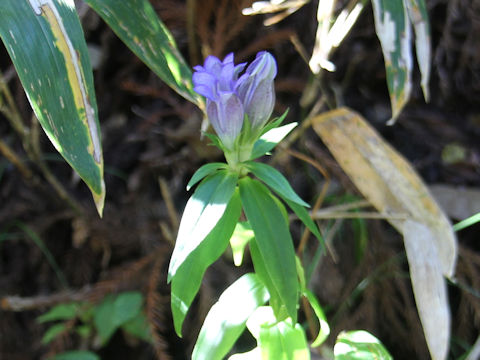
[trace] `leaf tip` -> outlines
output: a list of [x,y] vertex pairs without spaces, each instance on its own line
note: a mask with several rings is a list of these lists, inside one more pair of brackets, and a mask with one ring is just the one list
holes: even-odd
[[100,193],[95,192],[92,188],[91,191],[95,204],[98,213],[101,219],[103,217],[103,213],[106,193],[105,184],[103,179],[101,179],[101,189]]

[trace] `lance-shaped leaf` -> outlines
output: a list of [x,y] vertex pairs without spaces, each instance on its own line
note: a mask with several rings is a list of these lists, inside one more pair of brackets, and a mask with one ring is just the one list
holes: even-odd
[[192,78],[192,73],[189,67],[178,50],[174,38],[159,18],[148,0],[85,0],[86,3],[94,9],[130,49],[169,86],[186,99],[203,108],[203,99],[193,91]]
[[381,44],[383,53],[386,71],[387,83],[390,95],[392,110],[392,117],[389,123],[393,123],[408,100],[411,92],[411,75],[412,65],[411,40],[411,27],[405,6],[402,0],[373,0],[372,2],[374,13],[376,32]]
[[251,159],[255,159],[266,154],[271,150],[286,136],[298,125],[294,122],[277,128],[273,128],[263,134],[260,138],[254,145],[251,157]]
[[205,238],[209,234],[223,215],[228,204],[235,190],[237,179],[237,175],[230,173],[225,170],[221,170],[203,180],[187,203],[181,220],[174,250],[170,262],[168,276],[168,282],[173,277],[179,267],[187,257]]
[[309,204],[304,201],[298,196],[289,183],[285,177],[277,170],[269,165],[257,162],[250,161],[246,164],[248,164],[248,169],[251,170],[254,175],[261,180],[268,186],[278,194],[285,198],[302,206],[306,207],[310,207]]
[[360,330],[343,332],[338,335],[336,345],[335,343],[334,350],[335,360],[349,360],[353,359],[374,360],[392,360],[393,358],[378,339],[366,331]]
[[93,79],[89,57],[84,37],[74,5],[73,0],[9,0],[0,2],[0,35],[13,62],[31,105],[43,129],[54,146],[90,188],[99,214],[102,214],[105,196],[105,189],[103,177],[103,160],[98,119],[98,114],[93,84]]
[[410,220],[405,221],[403,230],[404,236],[404,241],[410,272],[411,281],[414,291],[415,299],[429,349],[433,360],[442,360],[447,359],[449,344],[451,318],[448,303],[446,282],[442,275],[440,262],[435,244],[435,235],[428,227],[421,223]]
[[286,309],[287,314],[296,322],[296,307],[299,287],[295,261],[295,253],[292,240],[287,223],[278,203],[266,187],[258,181],[245,177],[239,181],[240,194],[244,210],[247,218],[255,234],[255,240],[267,271],[275,289]]
[[227,167],[227,165],[228,164],[215,162],[216,163],[209,163],[202,166],[194,173],[191,179],[187,185],[187,191],[188,191],[195,185],[204,178],[218,170]]
[[431,36],[428,13],[425,2],[424,0],[404,0],[404,3],[407,8],[410,21],[413,25],[415,32],[415,44],[417,60],[421,74],[421,84],[425,100],[429,101],[429,90],[428,85],[430,77],[431,61]]
[[256,309],[267,301],[269,297],[267,289],[255,274],[250,273],[244,275],[227,288],[210,310],[200,331],[192,356],[192,360],[219,360],[223,359],[230,350],[238,338],[245,329],[247,320]]
[[232,197],[223,215],[214,228],[205,239],[186,259],[176,272],[171,281],[171,306],[175,329],[178,335],[181,336],[182,325],[189,308],[201,285],[204,273],[209,266],[220,257],[227,247],[241,213],[241,201],[237,190]]

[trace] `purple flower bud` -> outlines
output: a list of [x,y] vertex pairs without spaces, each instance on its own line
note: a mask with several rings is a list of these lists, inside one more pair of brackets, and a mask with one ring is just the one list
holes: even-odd
[[193,76],[194,90],[207,98],[207,114],[214,129],[226,148],[231,150],[242,128],[245,115],[247,114],[253,130],[261,128],[268,120],[272,113],[275,100],[273,81],[277,71],[275,59],[267,52],[260,52],[239,79],[240,73],[244,70],[246,63],[234,65],[233,53],[228,54],[222,61],[213,56],[207,57],[203,66],[194,66],[195,72]]
[[263,126],[269,119],[272,113],[275,102],[275,94],[273,81],[277,72],[276,62],[272,55],[266,51],[262,51],[257,54],[256,58],[247,68],[245,72],[239,79],[236,84],[236,90],[244,105],[245,110],[253,129],[257,129]]

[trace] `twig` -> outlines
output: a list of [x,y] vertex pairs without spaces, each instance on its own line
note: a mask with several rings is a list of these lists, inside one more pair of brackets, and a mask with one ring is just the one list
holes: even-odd
[[162,196],[165,202],[165,203],[169,217],[171,226],[174,229],[178,229],[179,223],[179,221],[177,211],[173,203],[168,186],[168,185],[164,178],[160,177],[159,176],[158,180]]
[[1,139],[0,140],[0,153],[17,168],[25,179],[29,180],[33,177],[33,173],[31,171],[23,162],[10,146],[5,142]]

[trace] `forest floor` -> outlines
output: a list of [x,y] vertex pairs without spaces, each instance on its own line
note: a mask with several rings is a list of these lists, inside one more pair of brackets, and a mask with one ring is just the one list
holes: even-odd
[[[0,360],[44,359],[58,352],[95,345],[70,331],[44,346],[41,341],[49,325],[39,323],[36,318],[58,303],[73,301],[100,302],[107,294],[134,290],[143,293],[147,320],[154,334],[153,346],[118,331],[107,344],[95,350],[104,359],[188,359],[205,314],[225,288],[252,265],[236,268],[225,255],[208,270],[200,293],[191,310],[181,340],[174,334],[166,272],[181,214],[189,195],[184,188],[193,172],[205,162],[222,161],[222,154],[200,138],[201,112],[166,86],[121,42],[94,12],[79,6],[87,42],[99,55],[94,74],[103,143],[107,195],[103,220],[98,217],[88,190],[40,133],[40,143],[49,169],[83,210],[79,215],[55,192],[34,163],[25,163],[40,181],[32,182],[4,158],[0,156]],[[222,57],[234,51],[236,62],[251,61],[259,50],[269,50],[278,60],[276,115],[290,108],[286,122],[303,121],[318,98],[323,98],[320,112],[345,105],[363,115],[391,145],[406,157],[428,185],[454,224],[480,208],[480,5],[476,0],[427,0],[432,28],[432,57],[431,100],[425,104],[421,91],[418,68],[414,72],[412,97],[393,127],[385,125],[391,114],[382,53],[375,31],[371,5],[367,5],[355,26],[331,58],[337,69],[322,76],[321,92],[313,92],[313,101],[307,100],[306,90],[311,91],[312,74],[298,50],[312,51],[316,30],[316,0],[280,22],[266,28],[264,16],[244,17],[240,11],[252,1],[205,0],[195,15],[197,29],[193,45],[187,31],[186,2],[175,0],[152,0],[152,4],[177,41],[178,46],[192,66],[201,63],[207,53]],[[402,238],[386,221],[375,219],[333,219],[319,221],[330,243],[330,250],[317,264],[310,284],[324,308],[332,330],[326,346],[330,348],[341,330],[364,329],[377,336],[396,359],[428,359],[428,352],[414,300]],[[458,232],[459,252],[455,284],[448,283],[452,319],[451,359],[457,359],[473,345],[480,331],[480,223]],[[363,199],[311,127],[289,147],[319,163],[331,177],[329,182],[311,166],[282,149],[276,165],[306,201],[313,203],[326,183],[328,187],[324,207]],[[3,48],[0,65],[26,124],[30,124],[31,108]],[[0,120],[0,135],[24,158],[22,144],[6,121]],[[297,244],[302,232],[296,222],[291,226]],[[54,269],[44,252],[50,253],[60,269]],[[306,251],[316,252],[316,243],[311,238]],[[59,271],[65,280],[59,281]]]

